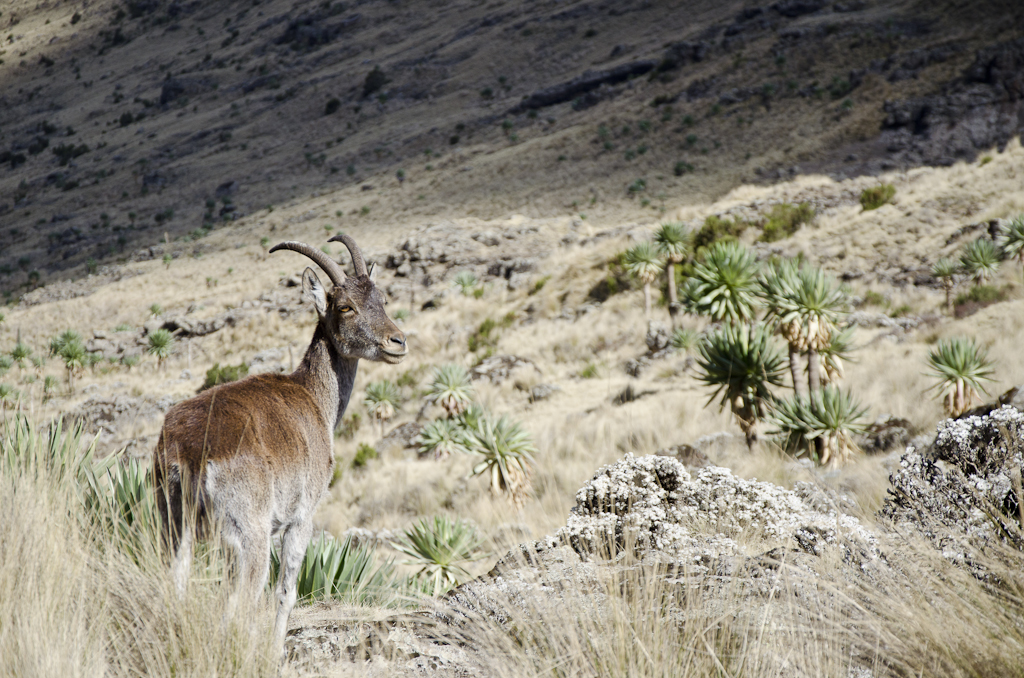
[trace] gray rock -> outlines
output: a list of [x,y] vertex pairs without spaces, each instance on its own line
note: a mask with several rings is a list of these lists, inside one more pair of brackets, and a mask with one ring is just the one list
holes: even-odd
[[561,388],[555,385],[543,383],[545,384],[539,384],[531,388],[529,398],[530,402],[536,402],[547,399],[553,395],[553,394],[562,390]]
[[417,440],[422,430],[422,426],[414,422],[409,422],[400,425],[390,431],[377,443],[376,448],[379,454],[384,455],[397,455],[402,453],[407,450],[413,450],[418,448]]
[[888,415],[883,415],[867,428],[867,430],[863,435],[858,437],[857,444],[866,454],[881,454],[897,448],[904,449],[909,444],[911,439],[917,432],[916,427],[908,420]]
[[519,370],[532,370],[540,375],[540,370],[533,362],[528,359],[517,356],[505,354],[499,354],[486,359],[470,370],[470,376],[472,380],[486,379],[495,384],[502,383]]

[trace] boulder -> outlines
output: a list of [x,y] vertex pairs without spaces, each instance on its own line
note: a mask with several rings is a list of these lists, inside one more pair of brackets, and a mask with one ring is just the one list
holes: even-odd
[[496,385],[502,383],[519,370],[532,370],[540,375],[540,370],[533,362],[528,359],[517,356],[505,354],[499,354],[486,359],[470,370],[470,376],[472,380],[486,379]]
[[871,424],[863,435],[858,438],[857,444],[866,454],[877,454],[884,453],[897,448],[905,449],[917,431],[916,427],[907,419],[884,415]]

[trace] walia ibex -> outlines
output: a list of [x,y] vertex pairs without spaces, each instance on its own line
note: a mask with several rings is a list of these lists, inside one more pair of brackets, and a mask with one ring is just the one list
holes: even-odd
[[314,304],[319,319],[309,347],[297,369],[290,375],[261,374],[218,386],[176,405],[168,412],[155,452],[155,487],[176,586],[183,593],[190,573],[194,541],[216,529],[228,553],[235,586],[230,595],[229,611],[241,594],[258,598],[267,583],[273,533],[281,533],[281,572],[276,591],[277,609],[274,634],[277,651],[283,650],[288,618],[296,600],[297,575],[311,537],[313,511],[327,488],[333,469],[332,434],[350,401],[359,358],[395,364],[407,354],[406,337],[384,313],[385,298],[375,284],[375,268],[367,269],[359,248],[349,235],[337,235],[330,240],[343,242],[351,254],[356,276],[346,276],[340,265],[322,252],[306,244],[292,241],[277,244],[270,252],[288,248],[312,259],[330,278],[334,287],[327,292],[311,268],[306,267],[302,279],[303,295]]

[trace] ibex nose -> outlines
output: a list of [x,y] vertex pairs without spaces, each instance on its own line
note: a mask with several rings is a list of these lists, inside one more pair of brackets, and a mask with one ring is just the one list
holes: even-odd
[[404,352],[406,349],[406,337],[404,333],[400,331],[398,331],[389,337],[389,347],[395,350]]

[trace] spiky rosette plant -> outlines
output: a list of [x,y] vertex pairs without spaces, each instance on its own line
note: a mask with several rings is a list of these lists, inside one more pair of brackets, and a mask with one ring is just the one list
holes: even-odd
[[[393,595],[398,588],[392,561],[388,558],[378,565],[373,550],[353,543],[351,535],[342,542],[326,534],[321,534],[319,539],[310,541],[296,581],[297,596],[302,600],[339,599],[352,603],[380,603]],[[271,549],[270,582],[279,579],[280,557],[277,549]]]
[[1002,224],[1000,233],[997,243],[1007,257],[1016,260],[1022,267],[1022,275],[1024,275],[1024,214],[1021,214]]
[[657,248],[653,243],[644,241],[626,251],[624,257],[624,266],[626,271],[638,279],[643,286],[645,305],[645,315],[649,317],[651,308],[651,285],[663,269],[663,263]]
[[772,406],[770,417],[777,428],[769,433],[777,436],[781,447],[796,457],[807,456],[821,465],[840,466],[848,462],[853,455],[860,451],[853,436],[864,432],[866,428],[863,422],[866,410],[849,392],[845,392],[834,386],[827,386],[807,397],[795,396],[790,399],[776,401]]
[[691,236],[681,223],[666,223],[661,225],[654,235],[654,241],[659,251],[665,258],[666,264],[665,268],[668,289],[670,314],[674,317],[678,306],[678,296],[675,273],[676,265],[684,261],[690,250]]
[[829,343],[819,351],[823,370],[821,376],[823,386],[836,384],[845,376],[844,363],[853,362],[850,355],[853,349],[853,328],[848,328],[842,331],[832,332]]
[[156,357],[158,362],[158,369],[162,368],[164,362],[170,355],[173,349],[174,341],[174,337],[168,330],[162,329],[158,329],[150,334],[148,338],[148,346],[147,351]]
[[976,400],[980,398],[979,392],[987,393],[981,382],[992,381],[993,363],[989,360],[985,349],[977,345],[973,339],[957,337],[943,340],[928,354],[928,365],[933,371],[927,374],[939,380],[931,388],[941,393],[945,410],[950,417],[957,417],[970,408]]
[[432,520],[424,518],[405,531],[402,537],[390,543],[394,548],[410,557],[404,564],[421,566],[415,576],[426,581],[427,589],[433,597],[471,578],[464,565],[484,558],[481,538],[472,524],[457,518],[453,520],[446,516],[434,516]]
[[829,343],[838,321],[846,307],[846,296],[832,277],[816,267],[784,263],[772,267],[761,279],[761,293],[768,309],[768,318],[776,321],[781,335],[789,345],[790,368],[795,391],[800,394],[795,359],[801,352],[808,355],[808,387],[811,392],[819,390],[821,382],[819,354]]
[[702,261],[695,264],[693,272],[684,289],[684,304],[689,313],[706,316],[715,321],[725,321],[733,324],[753,320],[755,312],[758,268],[755,253],[736,241],[719,242],[713,244],[705,253]]
[[60,344],[58,354],[65,364],[67,375],[69,390],[73,392],[74,388],[74,376],[84,368],[87,358],[87,353],[84,345],[81,341],[80,337],[68,337],[66,341]]
[[472,292],[479,282],[475,275],[471,271],[465,270],[457,274],[453,281],[453,285],[458,288],[463,296],[469,296]]
[[456,417],[462,413],[472,402],[474,390],[468,371],[464,366],[457,364],[448,364],[434,368],[432,382],[427,397],[429,401],[439,404],[445,411],[449,418]]
[[980,238],[967,244],[961,253],[960,262],[965,272],[977,286],[984,284],[998,271],[1000,262],[999,253],[995,244],[987,238]]
[[939,259],[931,268],[932,274],[941,281],[945,294],[945,303],[947,311],[951,313],[953,309],[952,299],[952,293],[956,286],[957,278],[962,270],[960,262],[951,258],[945,257]]
[[772,399],[770,386],[783,386],[784,359],[772,340],[772,333],[766,325],[726,325],[704,337],[699,346],[697,379],[707,385],[715,387],[708,404],[718,398],[721,410],[728,404],[745,436],[748,447],[753,448],[757,441],[756,425],[765,418],[767,405]]
[[528,433],[517,423],[503,416],[496,422],[485,416],[476,420],[472,428],[467,427],[467,443],[471,452],[480,456],[481,460],[473,466],[471,476],[488,474],[491,490],[495,495],[505,494],[519,509],[523,506],[530,487],[535,463],[533,454],[537,451]]
[[447,419],[438,419],[423,427],[417,441],[423,454],[431,454],[436,461],[444,460],[454,453],[464,453],[469,451],[467,447],[465,430],[459,420]]
[[14,361],[18,365],[19,369],[23,369],[25,360],[29,359],[32,354],[32,349],[19,338],[11,352],[11,357]]
[[670,340],[670,345],[675,349],[688,352],[698,345],[700,337],[699,333],[695,330],[686,328],[678,328],[673,331]]
[[380,423],[381,437],[384,437],[384,424],[393,417],[401,404],[401,398],[399,388],[395,383],[385,379],[369,383],[366,389],[364,403],[370,415]]

